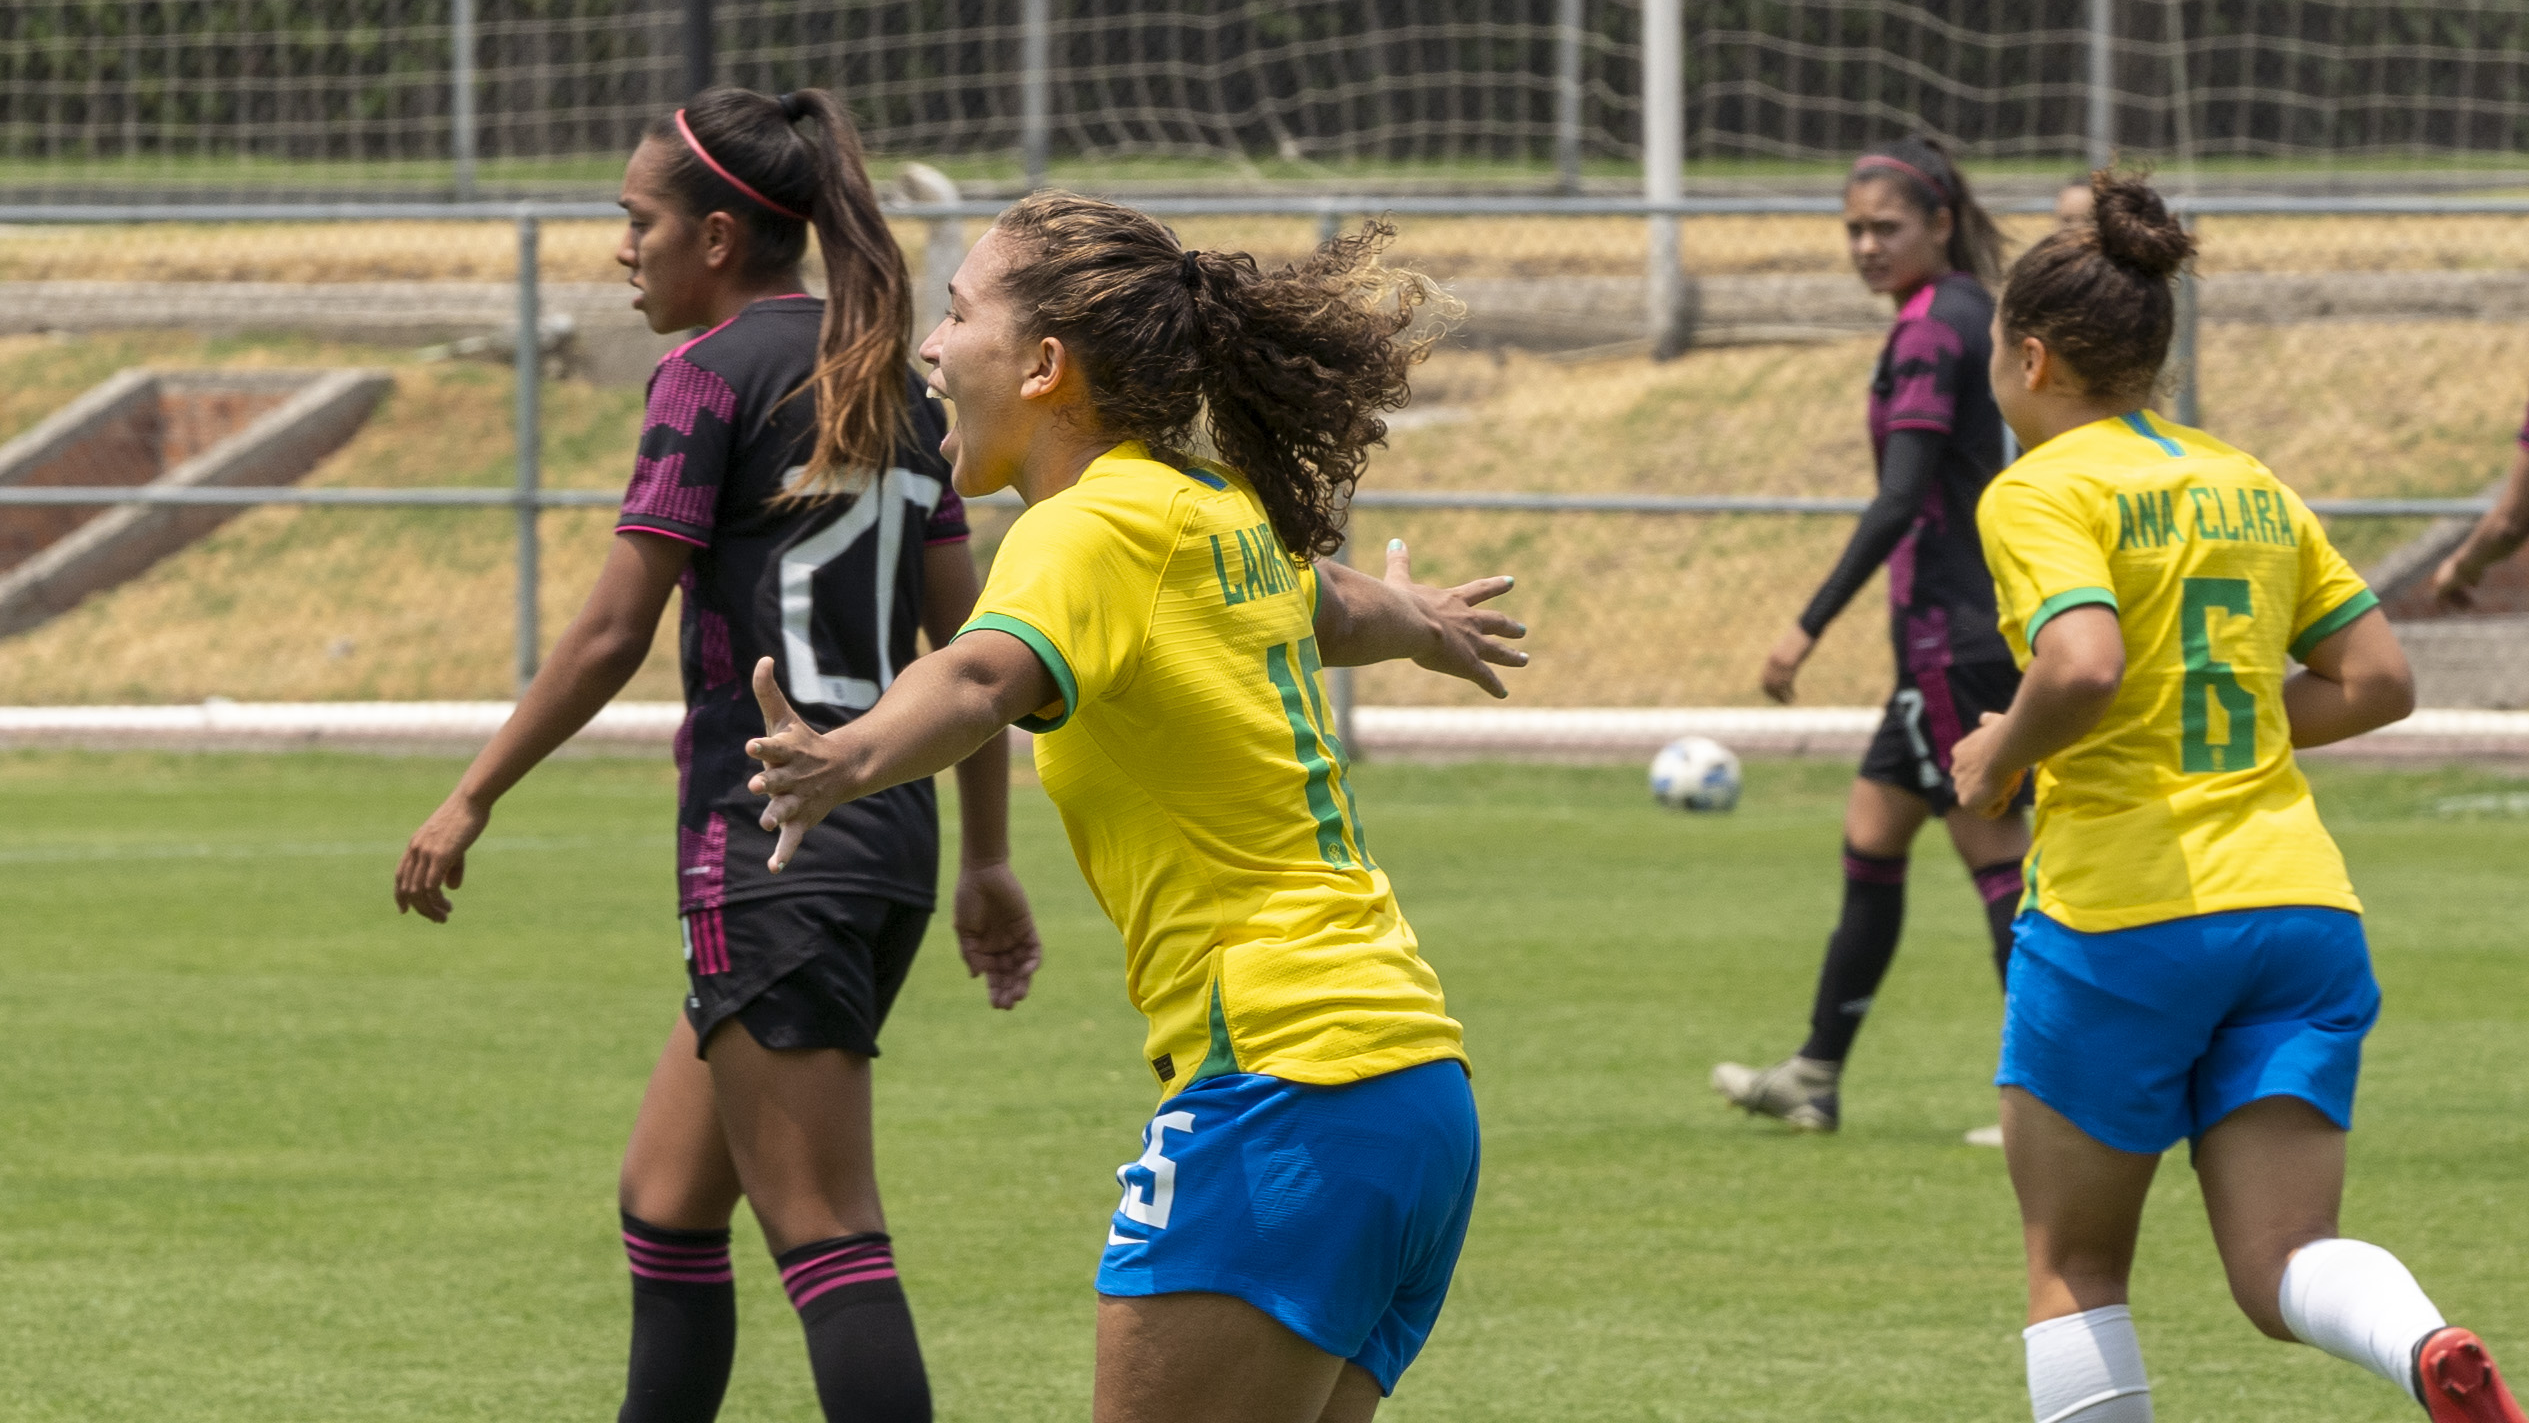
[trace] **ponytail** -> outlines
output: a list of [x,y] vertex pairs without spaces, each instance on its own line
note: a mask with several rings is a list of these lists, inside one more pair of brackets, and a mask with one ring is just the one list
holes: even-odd
[[1982,207],[1944,144],[1929,136],[1911,136],[1867,148],[1852,168],[1847,185],[1864,180],[1891,181],[1925,219],[1947,209],[1954,219],[1945,257],[1951,268],[1969,273],[1990,288],[2000,280],[2005,239],[1989,213]]
[[816,370],[792,397],[813,396],[816,439],[805,467],[780,494],[786,500],[814,501],[853,490],[890,463],[906,427],[911,285],[900,250],[885,224],[848,111],[826,90],[806,89],[776,97],[717,86],[647,131],[672,154],[665,184],[693,217],[724,210],[741,221],[747,234],[747,275],[763,277],[788,271],[802,261],[809,227],[815,229],[828,280]]
[[1054,335],[1080,363],[1101,430],[1177,456],[1199,427],[1219,456],[1250,482],[1284,550],[1299,560],[1340,547],[1346,510],[1369,449],[1386,438],[1382,414],[1409,399],[1407,375],[1443,334],[1438,322],[1409,338],[1417,306],[1452,314],[1456,304],[1418,273],[1383,267],[1376,260],[1395,230],[1381,221],[1329,240],[1298,263],[1267,272],[1247,253],[1187,250],[1158,222],[1128,207],[1068,193],[1044,191],[1002,214],[995,226],[1023,248],[1002,278],[1038,333]]

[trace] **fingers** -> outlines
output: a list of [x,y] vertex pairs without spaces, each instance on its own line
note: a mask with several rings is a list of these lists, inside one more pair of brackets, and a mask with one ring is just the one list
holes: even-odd
[[1497,611],[1487,610],[1472,614],[1470,620],[1476,632],[1488,636],[1510,638],[1524,638],[1528,630],[1526,623]]
[[794,816],[780,821],[778,826],[779,836],[776,848],[768,862],[768,868],[776,874],[785,868],[802,842],[808,827],[804,820],[796,817],[795,803],[793,807]]
[[1391,539],[1386,550],[1385,581],[1394,584],[1411,584],[1410,554],[1403,539]]
[[1478,656],[1484,661],[1506,667],[1525,667],[1531,656],[1523,650],[1512,648],[1491,640],[1479,640],[1476,645]]
[[1470,605],[1476,605],[1509,592],[1515,584],[1515,576],[1504,575],[1481,579],[1457,586],[1449,591],[1451,595]]
[[[768,736],[777,734],[795,719],[793,711],[779,687],[775,675],[774,660],[766,655],[758,660],[752,676],[752,687],[765,723]],[[749,753],[754,754],[755,744],[750,743]]]

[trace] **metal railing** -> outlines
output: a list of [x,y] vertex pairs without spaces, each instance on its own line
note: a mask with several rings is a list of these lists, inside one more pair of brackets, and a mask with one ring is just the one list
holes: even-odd
[[[515,671],[521,689],[532,679],[538,662],[539,515],[545,509],[614,507],[621,497],[612,491],[544,489],[539,464],[543,361],[538,263],[542,223],[549,220],[611,220],[622,216],[616,205],[587,202],[393,202],[389,203],[152,205],[0,205],[0,225],[145,224],[183,222],[510,221],[517,228],[517,370],[515,478],[510,488],[373,488],[0,486],[0,507],[108,505],[439,507],[511,507],[516,517]],[[1580,196],[1446,196],[1361,194],[1162,197],[1137,200],[1135,206],[1157,217],[1313,217],[1329,236],[1348,218],[1367,216],[1668,218],[1841,213],[1841,199],[1826,196],[1627,198]],[[1851,516],[1867,506],[1861,499],[1748,496],[1679,496],[1368,490],[1355,497],[1357,507],[1442,511],[1514,511],[1565,514]],[[2172,210],[2191,222],[2201,216],[2529,216],[2529,198],[2216,196],[2164,194]],[[2465,499],[2342,499],[2309,501],[2313,513],[2332,518],[2475,517],[2490,508],[2486,501]],[[2177,340],[2177,419],[2192,425],[2197,417],[2195,278],[2181,278]],[[1009,205],[1001,200],[889,203],[889,215],[934,225],[993,219]],[[2044,202],[1995,203],[1998,212],[2047,212]],[[1666,335],[1655,312],[1649,337],[1656,351]],[[1016,504],[1015,496],[1001,495],[977,503]]]

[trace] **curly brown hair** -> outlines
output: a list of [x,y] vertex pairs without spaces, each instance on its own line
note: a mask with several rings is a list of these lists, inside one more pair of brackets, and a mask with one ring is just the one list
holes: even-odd
[[2012,264],[1999,303],[1999,321],[2006,340],[2036,336],[2094,395],[2138,399],[2148,396],[2166,359],[2174,331],[2175,307],[2172,279],[2195,252],[2195,243],[2142,174],[2120,174],[2104,168],[2090,174],[2094,221],[2051,233]]
[[1300,558],[1335,552],[1366,453],[1388,433],[1380,413],[1400,408],[1409,397],[1407,373],[1443,335],[1436,321],[1413,333],[1417,307],[1452,313],[1456,305],[1424,276],[1378,263],[1395,229],[1377,221],[1327,241],[1299,262],[1266,272],[1249,253],[1185,250],[1172,232],[1147,215],[1112,202],[1059,191],[1037,193],[1001,214],[996,227],[1018,246],[1003,279],[1032,335],[1056,337],[1081,365],[1098,428],[1176,457],[1200,429],[1218,455],[1251,483],[1285,549]]

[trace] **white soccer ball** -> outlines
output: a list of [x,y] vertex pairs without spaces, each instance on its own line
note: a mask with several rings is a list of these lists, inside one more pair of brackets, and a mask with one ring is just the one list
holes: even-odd
[[1729,749],[1706,737],[1683,737],[1659,750],[1650,767],[1649,782],[1653,796],[1662,805],[1689,812],[1727,812],[1735,807],[1741,796],[1742,776],[1739,760]]

